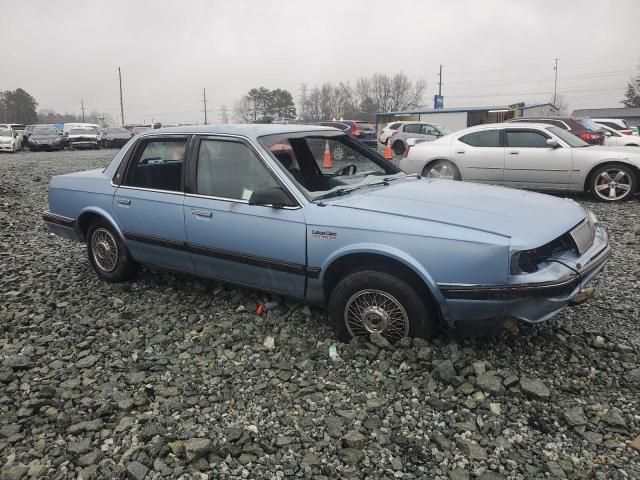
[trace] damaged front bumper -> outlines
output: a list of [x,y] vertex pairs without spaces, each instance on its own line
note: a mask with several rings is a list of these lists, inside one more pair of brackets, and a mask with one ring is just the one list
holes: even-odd
[[[593,296],[593,291],[588,290],[589,285],[605,266],[611,254],[607,232],[599,225],[592,246],[585,253],[576,259],[567,259],[563,262],[554,263],[550,269],[556,278],[543,281],[497,285],[439,284],[440,289],[447,302],[449,321],[470,320],[482,320],[499,317],[511,317],[529,323],[542,322],[552,317],[569,304],[581,303]],[[569,268],[570,262],[575,266]]]

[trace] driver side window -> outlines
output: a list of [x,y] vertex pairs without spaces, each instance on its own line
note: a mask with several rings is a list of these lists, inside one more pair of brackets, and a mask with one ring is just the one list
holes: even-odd
[[140,152],[132,162],[128,169],[123,185],[133,187],[170,191],[182,191],[182,173],[186,142],[185,137],[176,139],[167,139],[149,140],[144,143]]
[[198,194],[231,199],[248,201],[254,191],[279,186],[276,181],[253,151],[244,144],[236,141],[212,140],[201,140],[198,155],[196,181]]

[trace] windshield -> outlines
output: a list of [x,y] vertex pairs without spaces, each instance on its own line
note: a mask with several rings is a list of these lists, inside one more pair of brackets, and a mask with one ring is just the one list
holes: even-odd
[[376,184],[384,184],[389,181],[406,175],[393,164],[385,160],[375,152],[346,135],[336,132],[324,131],[322,132],[295,132],[261,137],[259,141],[272,155],[291,179],[299,186],[301,191],[311,200],[334,195],[339,195],[367,185]]
[[0,137],[11,137],[12,135],[12,134],[11,130],[7,129],[0,129]]
[[32,134],[35,135],[58,135],[57,129],[53,128],[35,128]]
[[590,145],[578,137],[569,132],[565,130],[555,126],[551,126],[546,129],[551,132],[572,147],[585,147]]
[[81,129],[75,128],[70,130],[70,135],[93,135],[96,133],[95,130],[89,129]]
[[12,129],[18,131],[23,131],[26,127],[25,125],[19,124],[15,124],[11,125]]
[[106,133],[111,134],[130,134],[132,133],[128,130],[122,127],[109,127],[106,129]]

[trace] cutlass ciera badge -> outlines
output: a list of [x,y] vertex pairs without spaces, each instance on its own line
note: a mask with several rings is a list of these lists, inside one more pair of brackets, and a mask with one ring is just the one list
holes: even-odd
[[336,232],[328,231],[312,230],[312,237],[317,239],[330,240],[335,240],[337,235]]

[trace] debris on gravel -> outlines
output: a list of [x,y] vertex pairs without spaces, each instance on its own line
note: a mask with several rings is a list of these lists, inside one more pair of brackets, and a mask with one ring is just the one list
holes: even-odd
[[624,480],[640,477],[640,212],[638,200],[617,204],[596,204],[579,197],[575,199],[594,211],[609,230],[614,253],[589,302],[563,311],[549,322],[486,338],[443,337],[433,341],[405,338],[393,346],[377,335],[345,344],[335,340],[322,310],[268,294],[234,288],[219,283],[146,268],[129,284],[109,284],[98,279],[89,265],[84,246],[49,235],[40,218],[47,205],[47,183],[51,175],[106,166],[115,151],[22,153],[0,155],[0,479],[49,478],[53,479],[274,478],[530,479],[535,478],[605,479]]

